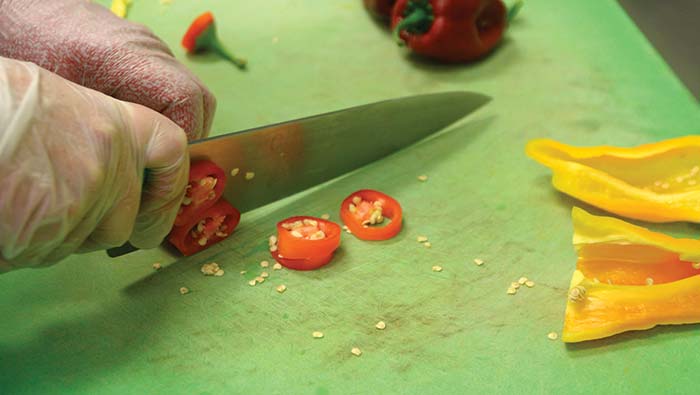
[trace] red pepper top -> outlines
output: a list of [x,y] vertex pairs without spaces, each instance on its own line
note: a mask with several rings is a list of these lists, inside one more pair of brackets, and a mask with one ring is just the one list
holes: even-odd
[[490,52],[499,42],[507,25],[507,10],[502,0],[398,0],[392,12],[392,27],[399,36],[416,53],[448,62],[462,62],[476,59]]
[[214,24],[214,18],[212,13],[208,11],[196,18],[192,23],[183,37],[181,44],[186,49],[188,53],[194,53],[197,49],[197,39],[208,29]]

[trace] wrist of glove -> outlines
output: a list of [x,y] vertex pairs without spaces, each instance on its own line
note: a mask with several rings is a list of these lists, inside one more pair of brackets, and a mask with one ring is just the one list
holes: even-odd
[[209,132],[216,105],[215,99],[202,82],[177,61],[165,44],[144,26],[117,17],[104,7],[85,0],[0,0],[0,56],[32,62],[75,83],[101,92],[120,100],[141,104],[163,114],[184,129],[190,139],[205,137]]
[[0,198],[0,271],[21,267],[54,263],[71,253],[103,249],[121,245],[127,241],[140,248],[156,247],[168,233],[179,208],[187,181],[189,164],[186,148],[187,140],[183,130],[167,118],[141,105],[120,101],[70,82],[33,64],[0,58],[0,178],[3,182]]

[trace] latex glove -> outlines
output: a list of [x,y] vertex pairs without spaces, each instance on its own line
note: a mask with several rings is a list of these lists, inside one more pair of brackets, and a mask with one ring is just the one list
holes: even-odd
[[186,136],[182,129],[167,118],[143,106],[120,101],[70,82],[31,63],[21,62],[0,57],[0,244],[0,272],[20,267],[54,263],[75,251],[81,252],[118,246],[127,241],[140,248],[156,247],[169,231],[179,208],[187,182],[189,167]]
[[71,81],[121,100],[142,104],[163,114],[185,129],[190,139],[205,137],[209,131],[216,104],[214,97],[200,81],[173,57],[167,46],[144,26],[116,17],[107,8],[82,0],[0,0],[0,56],[33,62]]

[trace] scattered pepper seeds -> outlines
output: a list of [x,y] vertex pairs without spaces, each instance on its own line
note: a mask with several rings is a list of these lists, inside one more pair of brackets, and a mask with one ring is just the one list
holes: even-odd
[[251,286],[255,286],[257,283],[258,282],[254,279],[249,281],[248,280],[248,284]]
[[356,356],[358,356],[358,357],[362,355],[362,351],[357,347],[353,347],[351,350],[351,353]]
[[427,242],[427,241],[423,243],[424,247],[429,248],[433,247],[432,246],[431,242]]
[[535,282],[531,280],[529,280],[525,282],[525,285],[529,288],[531,288],[535,286]]
[[273,266],[273,270],[280,270],[282,269],[282,265],[279,263],[275,263]]
[[511,282],[510,287],[510,288],[519,289],[521,285],[520,284],[519,282]]
[[698,263],[692,263],[692,267],[695,269],[700,269],[700,262],[696,262]]
[[205,276],[222,276],[224,273],[223,269],[219,267],[219,266],[216,262],[212,262],[212,263],[203,264],[200,270]]
[[528,281],[527,277],[522,277],[520,278],[519,278],[518,282],[520,285],[524,285]]
[[441,266],[435,265],[436,266],[432,266],[432,271],[435,272],[440,272],[444,269]]
[[426,236],[418,236],[417,238],[417,242],[419,243],[423,243],[428,241],[428,237]]
[[375,328],[381,330],[385,329],[386,327],[386,323],[384,321],[380,321],[376,323]]
[[318,331],[314,331],[312,334],[313,337],[319,339],[324,337],[324,334],[322,332]]
[[243,275],[247,273],[247,271],[245,270],[243,270],[239,272],[241,273],[239,274]]
[[424,182],[428,180],[428,176],[426,175],[419,175],[417,178],[419,181]]
[[265,260],[263,261],[261,261],[260,264],[261,267],[266,268],[269,266],[269,262]]
[[472,261],[478,266],[480,266],[484,264],[484,261],[481,259],[477,258]]
[[321,218],[325,220],[326,220],[330,219],[330,215],[326,213],[327,214],[323,214],[319,217]]
[[162,266],[160,263],[154,263],[152,266],[153,269],[155,270],[159,270],[163,267]]
[[279,293],[283,293],[285,292],[287,288],[286,285],[283,284],[276,287],[276,291]]
[[507,289],[507,294],[510,295],[515,295],[517,293],[517,289],[511,287]]
[[260,277],[264,278],[268,278],[269,277],[269,273],[265,271],[263,271],[260,275]]
[[646,280],[645,281],[648,286],[650,286],[654,284],[654,282],[653,278],[646,278]]
[[239,174],[240,170],[239,168],[235,168],[231,170],[230,174],[233,178],[234,177]]
[[189,294],[189,289],[185,287],[181,287],[179,290],[179,292],[183,295],[187,294],[188,292]]
[[245,175],[245,180],[251,180],[255,177],[255,173],[253,172],[246,172]]
[[263,283],[265,280],[266,279],[261,276],[257,276],[254,280],[255,281],[258,283]]
[[558,334],[555,332],[551,332],[546,336],[551,340],[556,340],[558,338]]

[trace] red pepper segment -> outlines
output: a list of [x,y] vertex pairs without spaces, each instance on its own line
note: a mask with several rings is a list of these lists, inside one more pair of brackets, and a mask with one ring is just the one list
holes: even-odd
[[270,250],[273,258],[286,267],[297,270],[312,270],[327,264],[332,258],[334,251],[339,247],[341,230],[340,226],[332,222],[319,218],[304,216],[297,216],[280,221],[277,225],[277,238],[270,241]]
[[[487,54],[500,42],[507,24],[507,9],[502,0],[398,0],[392,11],[392,29],[398,42],[407,44],[415,53],[446,62],[464,62],[477,59]],[[517,13],[517,7],[512,10]]]
[[207,51],[211,51],[224,59],[229,61],[241,69],[245,68],[247,64],[247,60],[236,57],[227,50],[220,41],[217,34],[214,18],[212,12],[206,12],[194,20],[183,37],[181,44],[186,50],[190,54]]
[[199,219],[191,219],[190,222],[182,226],[176,226],[172,229],[168,239],[183,255],[188,256],[205,249],[228,237],[235,229],[240,221],[240,212],[224,199],[219,199],[215,204],[205,210]]
[[182,226],[190,223],[193,219],[201,217],[205,210],[214,205],[222,194],[226,184],[226,177],[224,171],[211,161],[204,160],[191,163],[188,186],[186,188],[186,193],[179,211],[174,223],[175,226]]
[[[373,190],[359,190],[348,196],[341,204],[340,217],[349,230],[357,237],[364,240],[384,240],[392,238],[401,231],[402,223],[402,209],[398,201],[387,195],[381,192]],[[387,218],[390,222],[385,224]]]

